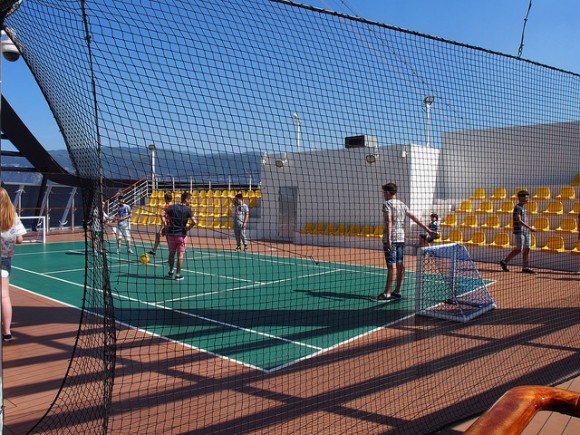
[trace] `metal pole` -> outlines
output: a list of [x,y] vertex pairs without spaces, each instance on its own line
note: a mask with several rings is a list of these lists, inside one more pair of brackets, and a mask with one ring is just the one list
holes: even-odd
[[297,113],[293,113],[292,117],[294,118],[296,126],[296,150],[298,153],[300,149],[300,145],[301,125],[301,121]]
[[151,174],[152,186],[153,190],[157,190],[156,179],[155,154],[156,148],[154,144],[150,144],[149,146],[150,156],[151,170]]
[[434,96],[426,96],[423,101],[424,108],[426,113],[426,145],[430,147],[430,111],[434,102]]
[[429,146],[430,146],[430,108],[429,104],[426,108],[426,145]]

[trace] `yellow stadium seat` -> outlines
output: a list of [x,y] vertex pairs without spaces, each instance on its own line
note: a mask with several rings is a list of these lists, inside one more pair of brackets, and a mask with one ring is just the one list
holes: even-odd
[[533,227],[535,228],[536,232],[549,232],[550,230],[550,222],[548,218],[544,217],[538,217],[534,220]]
[[572,186],[580,186],[580,173],[577,173],[574,178],[572,182],[571,183]]
[[444,221],[440,224],[440,226],[445,227],[456,227],[457,225],[457,216],[454,214],[450,214],[446,216]]
[[473,211],[473,207],[471,201],[467,200],[461,202],[459,208],[458,208],[454,211],[457,213],[470,213]]
[[248,206],[249,208],[253,208],[257,207],[257,199],[254,197],[249,199]]
[[145,214],[144,214],[140,215],[138,226],[139,225],[147,225],[148,223],[148,221],[149,215]]
[[486,198],[486,193],[485,188],[479,187],[477,188],[476,188],[474,192],[469,198],[471,200],[481,200]]
[[486,244],[486,237],[485,233],[480,231],[475,231],[471,239],[469,241],[465,242],[466,245],[473,246],[485,246]]
[[551,201],[548,205],[547,209],[543,212],[543,214],[550,215],[562,215],[563,213],[563,206],[562,202],[558,201]]
[[563,233],[577,233],[577,221],[575,218],[571,217],[564,217],[561,221],[559,226],[555,230],[556,232]]
[[356,224],[352,224],[349,228],[348,235],[351,236],[358,236],[361,232],[361,230],[360,225]]
[[338,229],[336,235],[340,236],[344,236],[348,235],[349,227],[347,224],[339,224]]
[[510,235],[506,233],[502,232],[495,234],[494,240],[487,246],[494,248],[509,248],[510,246]]
[[334,223],[329,223],[324,232],[324,234],[331,235],[336,235],[336,234],[338,231],[338,225]]
[[538,212],[538,203],[534,201],[533,201],[526,203],[524,206],[528,213],[529,214],[537,214]]
[[132,221],[130,222],[134,225],[139,225],[140,216],[139,214],[135,214],[133,217]]
[[314,230],[314,223],[310,222],[306,222],[304,226],[299,232],[301,234],[312,234]]
[[161,218],[155,215],[150,215],[148,216],[147,225],[160,225],[161,223]]
[[580,202],[578,201],[576,201],[573,206],[571,210],[567,213],[570,215],[575,215],[580,214]]
[[550,187],[544,186],[543,187],[539,187],[536,191],[536,193],[531,197],[534,199],[543,200],[547,200],[551,198],[551,192]]
[[565,251],[565,246],[563,238],[560,236],[550,236],[547,241],[546,245],[541,248],[542,252],[555,253],[560,253]]
[[493,213],[494,210],[493,203],[489,201],[483,201],[480,205],[475,211],[476,214],[482,214]]
[[260,189],[256,189],[258,190],[255,190],[255,194],[257,199],[261,199],[262,197],[262,193]]
[[576,243],[574,248],[570,251],[572,255],[580,255],[580,241],[579,239]]
[[369,237],[373,234],[374,230],[374,227],[371,225],[364,225],[361,230],[360,234],[358,235],[361,237]]
[[537,250],[536,239],[535,235],[531,234],[530,239],[530,250]]
[[576,194],[575,190],[573,186],[563,186],[558,194],[555,199],[560,201],[565,200],[572,200],[576,198]]
[[496,210],[496,213],[503,214],[512,214],[514,209],[514,205],[513,202],[509,201],[504,201],[503,203],[502,201],[500,208]]
[[383,237],[384,230],[384,226],[383,225],[379,225],[374,229],[373,233],[368,237],[379,238]]
[[504,200],[507,196],[507,192],[506,188],[502,187],[495,188],[493,195],[488,199],[491,200],[495,201]]
[[158,205],[158,201],[156,197],[151,196],[149,200],[148,206],[149,205],[151,207],[156,207]]
[[495,229],[500,228],[500,220],[498,216],[496,215],[489,215],[483,225],[481,225],[481,228],[490,229]]
[[315,226],[312,234],[324,234],[324,233],[326,230],[326,224],[322,223],[317,223]]
[[527,187],[516,187],[514,190],[514,192],[510,198],[513,199],[517,199],[518,197],[518,192],[523,191],[521,190],[528,191]]
[[463,234],[461,230],[452,230],[449,235],[449,237],[443,240],[443,242],[448,243],[452,243],[463,244]]
[[478,219],[476,215],[466,215],[464,222],[460,224],[461,229],[462,228],[476,228],[478,225]]

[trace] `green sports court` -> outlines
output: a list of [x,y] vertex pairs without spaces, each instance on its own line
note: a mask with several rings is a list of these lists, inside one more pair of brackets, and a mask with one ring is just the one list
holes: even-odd
[[[117,253],[109,246],[107,257],[116,315],[119,322],[220,357],[264,371],[273,371],[329,350],[387,325],[401,321],[415,312],[415,273],[409,271],[405,280],[402,300],[385,304],[376,303],[369,298],[382,291],[386,275],[385,268],[316,261],[310,258],[295,258],[231,251],[189,248],[184,261],[184,281],[175,281],[167,276],[166,251],[162,249],[148,264],[140,263],[138,254]],[[12,284],[80,309],[82,303],[85,274],[85,246],[83,242],[61,242],[44,244],[25,244],[16,251]],[[102,261],[93,262],[93,253],[89,250],[88,267],[101,267]]]

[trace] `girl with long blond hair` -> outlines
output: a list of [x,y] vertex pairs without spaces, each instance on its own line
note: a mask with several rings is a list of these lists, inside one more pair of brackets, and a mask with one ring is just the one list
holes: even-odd
[[7,192],[4,188],[0,187],[0,218],[1,240],[1,280],[2,306],[1,313],[2,321],[1,328],[3,341],[12,341],[11,329],[12,313],[12,306],[9,291],[9,279],[11,270],[12,258],[15,244],[19,244],[23,242],[23,236],[26,231],[19,218]]

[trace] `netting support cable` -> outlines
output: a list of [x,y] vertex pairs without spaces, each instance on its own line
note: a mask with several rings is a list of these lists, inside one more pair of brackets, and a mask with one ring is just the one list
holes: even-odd
[[[111,411],[116,355],[116,334],[114,304],[106,256],[103,259],[101,271],[103,314],[103,361],[104,371],[102,396],[103,400],[103,409],[102,420],[103,433],[107,433],[109,417]],[[97,152],[98,176],[97,201],[88,201],[90,205],[99,207],[99,218],[102,218],[102,189],[103,183],[102,150],[96,82],[91,43],[92,41],[85,0],[81,2],[82,8],[82,14],[89,65],[94,115]],[[104,235],[100,234],[101,247],[104,243]],[[85,293],[89,286],[85,285]]]
[[518,59],[522,56],[524,44],[525,29],[526,27],[529,15],[532,5],[532,0],[530,0],[529,3],[526,15],[524,19],[520,43],[518,51]]

